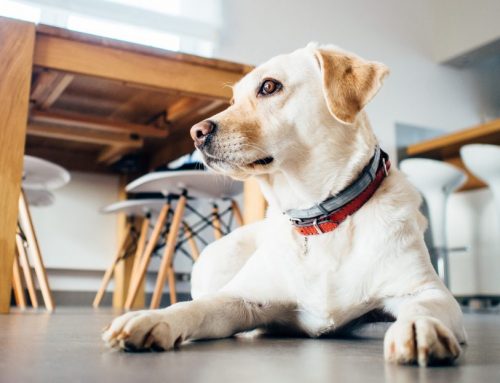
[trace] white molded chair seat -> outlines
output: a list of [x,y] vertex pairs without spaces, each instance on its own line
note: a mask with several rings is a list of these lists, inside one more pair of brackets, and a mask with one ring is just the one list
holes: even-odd
[[181,194],[184,189],[188,191],[188,196],[198,198],[209,198],[213,199],[222,198],[230,198],[240,194],[243,190],[243,183],[222,175],[207,171],[186,170],[188,171],[167,171],[150,173],[143,176],[128,184],[125,191],[132,193],[144,193],[159,192],[165,195],[171,194]]
[[414,158],[403,160],[400,164],[400,169],[407,175],[409,180],[422,194],[427,204],[433,245],[432,253],[437,254],[437,259],[433,261],[436,264],[438,273],[445,283],[448,285],[448,272],[446,230],[446,209],[448,196],[463,185],[467,178],[465,173],[456,167],[444,162],[430,159]]
[[61,187],[67,184],[70,180],[70,175],[68,171],[62,167],[49,161],[39,158],[27,155],[24,155],[24,161],[22,187],[25,189],[35,189],[39,190],[43,189],[48,190],[53,190]]
[[166,203],[165,199],[148,199],[126,200],[116,202],[106,206],[100,210],[103,214],[119,213],[124,213],[130,216],[144,216],[150,214],[157,215],[165,204]]

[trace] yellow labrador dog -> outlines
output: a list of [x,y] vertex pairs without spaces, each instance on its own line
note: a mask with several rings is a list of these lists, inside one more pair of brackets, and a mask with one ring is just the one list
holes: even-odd
[[375,96],[389,70],[381,63],[368,61],[332,46],[309,45],[292,53],[276,57],[252,71],[235,86],[232,105],[224,111],[194,126],[190,132],[208,167],[238,179],[256,177],[269,204],[267,218],[260,222],[240,228],[206,248],[192,271],[192,301],[175,304],[165,309],[131,312],[116,318],[102,336],[108,346],[126,349],[171,349],[184,341],[228,337],[240,332],[257,328],[286,328],[316,337],[336,332],[373,311],[385,312],[396,319],[384,336],[385,360],[401,363],[417,363],[422,366],[453,361],[458,357],[465,338],[460,307],[433,270],[423,238],[426,222],[419,210],[421,197],[396,168],[391,168],[387,155],[380,149],[363,108]]

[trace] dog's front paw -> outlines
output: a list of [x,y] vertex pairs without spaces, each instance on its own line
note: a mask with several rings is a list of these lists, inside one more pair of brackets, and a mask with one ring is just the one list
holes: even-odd
[[173,329],[167,318],[168,316],[164,310],[142,310],[144,311],[129,312],[115,319],[103,333],[102,338],[106,345],[113,348],[117,348],[129,351],[154,350],[162,351],[172,349],[182,341],[182,336]]
[[426,366],[432,364],[451,364],[460,354],[461,350],[458,342],[454,334],[437,319],[430,317],[418,317],[411,320],[399,320],[392,324],[385,335],[384,346],[384,354],[387,361],[403,364],[410,364],[417,363],[421,366]]

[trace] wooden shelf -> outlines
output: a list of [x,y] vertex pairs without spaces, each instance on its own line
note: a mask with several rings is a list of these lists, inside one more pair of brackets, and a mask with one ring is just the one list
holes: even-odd
[[500,118],[487,123],[458,131],[453,133],[444,135],[436,138],[424,141],[408,146],[406,151],[408,156],[413,157],[422,157],[436,159],[445,161],[461,168],[466,171],[468,177],[468,181],[461,190],[470,190],[485,187],[486,185],[467,170],[460,157],[460,148],[465,145],[473,143],[478,143],[500,145]]

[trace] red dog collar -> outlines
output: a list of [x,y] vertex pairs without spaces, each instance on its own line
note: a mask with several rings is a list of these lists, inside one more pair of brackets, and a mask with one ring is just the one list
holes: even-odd
[[331,197],[310,209],[302,210],[290,210],[286,212],[291,218],[291,221],[298,233],[305,236],[312,235],[317,235],[333,231],[349,216],[356,212],[371,198],[388,174],[390,167],[390,162],[387,154],[377,146],[375,153],[370,162],[363,170],[359,178],[350,185],[335,196]]

